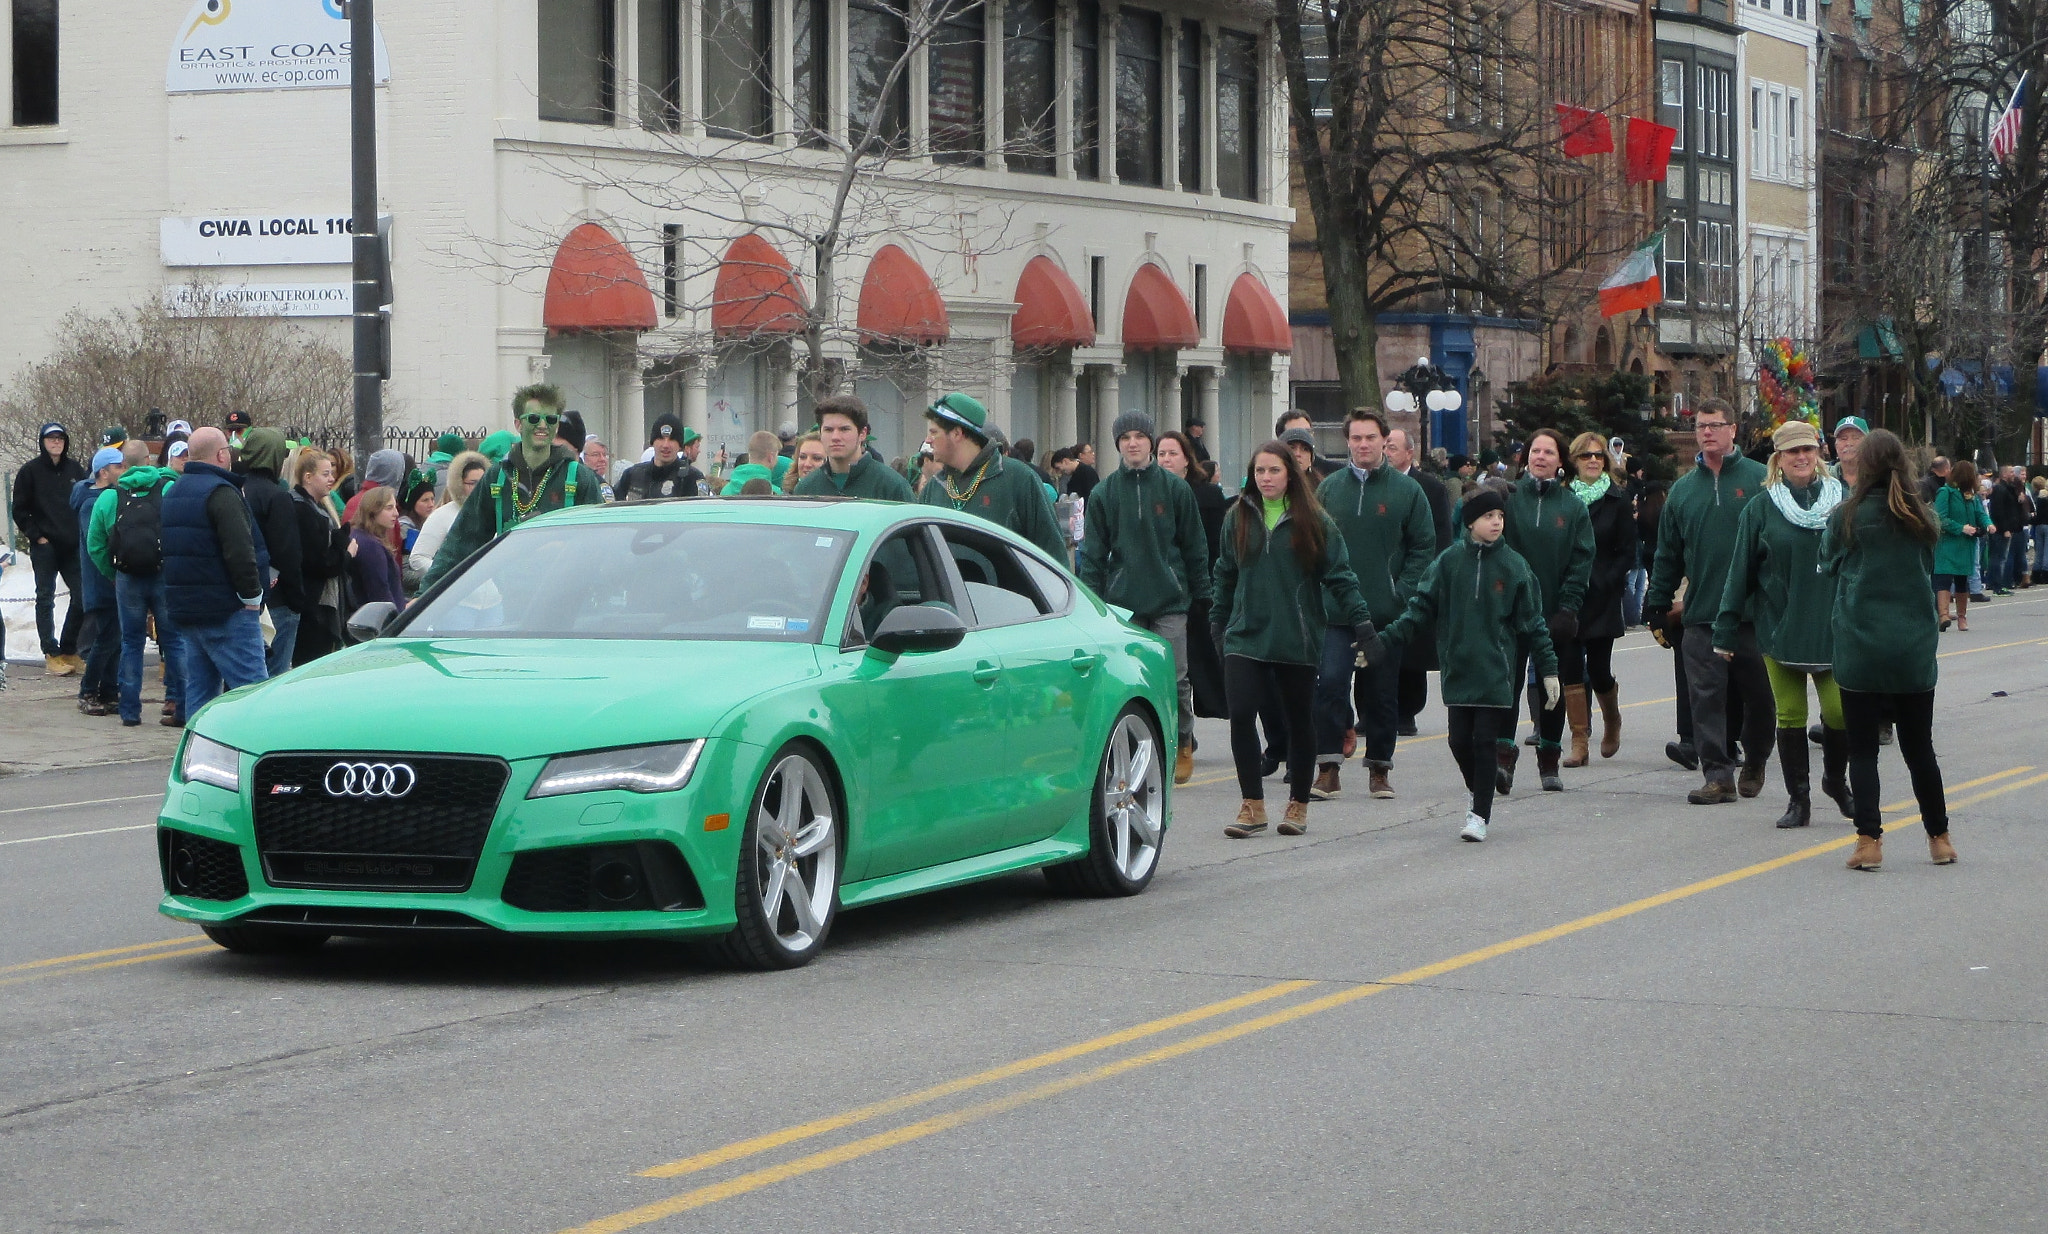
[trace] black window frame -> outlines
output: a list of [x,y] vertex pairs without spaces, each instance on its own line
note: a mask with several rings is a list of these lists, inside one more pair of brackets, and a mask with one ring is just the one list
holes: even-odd
[[[540,0],[536,7],[537,29],[540,35],[537,63],[537,115],[543,121],[607,126],[616,125],[620,105],[616,59],[618,14],[615,0]],[[571,49],[561,39],[550,37],[550,30],[540,28],[550,5],[558,8],[581,7],[589,9],[589,17],[599,24],[594,38],[601,52],[596,61],[596,104],[562,104],[551,109],[549,94],[551,58],[565,56]],[[552,66],[559,74],[571,67],[563,62]],[[583,78],[578,85],[594,84]],[[587,65],[577,71],[587,71]]]
[[[773,0],[703,0],[700,38],[703,85],[703,117],[707,131],[716,136],[768,142],[773,136],[775,62]],[[730,14],[743,14],[751,19],[749,64],[725,54],[713,31],[726,29]],[[714,56],[731,69],[732,80],[714,82]],[[749,91],[752,114],[740,114],[741,95],[737,91]],[[736,90],[729,102],[722,97],[728,85]],[[719,17],[713,17],[714,5],[718,6]]]
[[[951,11],[936,24],[927,46],[927,137],[935,163],[981,167],[986,163],[987,80],[986,76],[987,32],[984,10],[979,5],[963,11]],[[960,99],[961,110],[970,117],[958,122],[950,119],[941,125],[942,98],[956,82],[965,87]],[[948,75],[948,64],[958,78]]]
[[682,81],[680,40],[683,0],[639,0],[636,37],[638,72],[638,124],[647,129],[670,133],[680,131],[682,119]]
[[[831,0],[791,0],[791,118],[797,144],[819,148],[829,144],[832,73],[836,60],[831,38]],[[807,58],[804,49],[806,41],[813,50]]]
[[53,128],[61,123],[61,71],[60,10],[58,0],[11,0],[11,81],[10,124],[18,128]]
[[1058,71],[1058,0],[1008,0],[1003,12],[1003,146],[1006,170],[1026,174],[1057,175],[1058,126],[1057,105],[1060,83]]
[[[1259,141],[1261,129],[1261,70],[1258,35],[1224,29],[1217,34],[1216,45],[1218,106],[1216,172],[1219,194],[1237,200],[1257,201],[1263,190],[1259,169],[1262,154]],[[1238,92],[1238,130],[1234,137],[1241,142],[1242,184],[1226,177],[1224,102],[1227,81],[1234,84]],[[1232,59],[1232,48],[1242,53],[1247,76],[1225,70]]]
[[1093,0],[1077,0],[1073,8],[1070,58],[1071,62],[1073,159],[1074,173],[1078,179],[1097,180],[1102,179],[1101,138],[1101,9]]
[[1115,168],[1118,184],[1164,188],[1165,80],[1165,18],[1160,12],[1128,6],[1118,10],[1115,67]]
[[[901,14],[881,4],[847,0],[847,46],[840,57],[848,75],[848,141],[859,147],[871,137],[884,151],[906,151],[910,140],[910,73],[906,71],[899,73],[891,99],[883,100],[878,94],[891,66],[902,58],[908,47],[908,29]],[[871,99],[860,96],[864,82],[855,61],[856,50],[866,53],[875,50],[856,41],[856,21],[873,21],[879,33],[893,26],[897,50],[889,57],[876,57],[873,84],[877,96]],[[870,112],[875,116],[871,133],[869,129]]]
[[1180,23],[1180,31],[1176,53],[1177,173],[1180,188],[1187,192],[1202,192],[1204,167],[1203,161],[1205,96],[1202,86],[1203,27],[1199,21],[1184,18]]

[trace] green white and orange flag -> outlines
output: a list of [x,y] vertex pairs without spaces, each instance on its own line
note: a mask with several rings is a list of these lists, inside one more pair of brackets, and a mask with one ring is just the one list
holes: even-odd
[[1602,318],[1657,304],[1662,298],[1660,271],[1663,236],[1661,230],[1634,248],[1603,282],[1597,291]]

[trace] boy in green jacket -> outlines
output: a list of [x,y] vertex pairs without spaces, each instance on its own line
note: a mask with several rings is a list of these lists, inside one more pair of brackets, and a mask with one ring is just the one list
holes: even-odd
[[[1539,668],[1547,706],[1555,708],[1561,697],[1557,661],[1542,608],[1540,586],[1524,559],[1502,541],[1505,502],[1497,492],[1482,488],[1466,498],[1460,514],[1468,533],[1431,563],[1399,618],[1379,634],[1379,643],[1396,653],[1434,623],[1441,675],[1440,692],[1449,714],[1449,742],[1472,799],[1461,838],[1469,842],[1485,841],[1496,787],[1496,747],[1502,734],[1512,733],[1519,658],[1525,646]],[[1377,659],[1377,648],[1367,648],[1367,660]]]
[[866,453],[870,424],[865,402],[848,394],[824,398],[814,409],[821,442],[825,450],[826,464],[807,474],[797,485],[796,496],[865,498],[909,503],[915,499],[908,483],[901,475]]
[[921,503],[972,513],[1013,531],[1036,545],[1055,562],[1065,561],[1065,543],[1058,530],[1044,486],[1029,466],[1010,460],[991,442],[985,406],[970,396],[956,392],[945,395],[926,410],[927,442],[943,470],[928,480],[918,498]]

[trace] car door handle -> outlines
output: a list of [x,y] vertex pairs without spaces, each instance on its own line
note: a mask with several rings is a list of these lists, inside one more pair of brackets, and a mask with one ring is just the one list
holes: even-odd
[[1076,649],[1069,661],[1072,668],[1077,672],[1085,674],[1103,662],[1105,657],[1100,653]]
[[1002,670],[999,665],[986,661],[981,661],[977,665],[972,675],[975,682],[985,686],[994,683],[1001,674]]

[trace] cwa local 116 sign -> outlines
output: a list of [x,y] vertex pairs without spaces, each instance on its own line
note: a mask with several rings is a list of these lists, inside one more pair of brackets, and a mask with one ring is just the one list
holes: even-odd
[[218,215],[161,218],[160,223],[160,249],[164,266],[349,265],[353,261],[351,219],[346,215],[310,214]]
[[[344,87],[349,85],[351,56],[350,25],[337,0],[196,0],[178,27],[167,66],[166,87],[169,93],[231,92]],[[389,82],[388,54],[379,31],[374,50],[375,79],[380,85]]]

